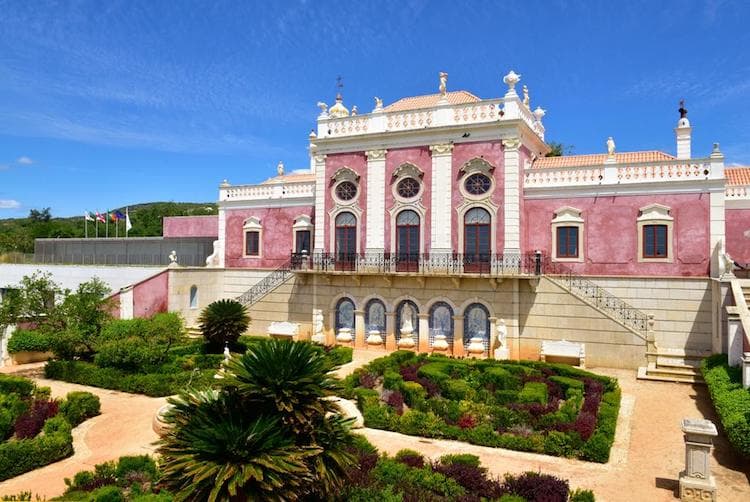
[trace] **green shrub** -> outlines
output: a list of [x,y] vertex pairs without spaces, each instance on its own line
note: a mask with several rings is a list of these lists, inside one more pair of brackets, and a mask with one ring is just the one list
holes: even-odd
[[149,481],[155,481],[157,477],[157,467],[155,462],[149,455],[140,455],[136,456],[124,456],[119,458],[115,472],[115,474],[118,480],[123,480],[131,473],[139,473],[145,475]]
[[403,393],[406,404],[410,407],[417,408],[427,399],[427,394],[425,389],[418,382],[404,382],[401,386],[401,392]]
[[92,491],[88,501],[93,502],[123,502],[126,500],[122,491],[118,486],[104,486]]
[[99,347],[99,351],[95,356],[94,361],[96,365],[104,368],[108,367],[120,369],[129,372],[141,372],[152,369],[160,363],[164,356],[163,350],[157,346],[147,343],[142,339],[134,337],[128,339],[108,341]]
[[377,453],[377,448],[368,441],[366,437],[360,434],[352,434],[352,445],[354,449],[362,454],[372,454]]
[[576,451],[569,435],[563,432],[553,430],[548,433],[544,442],[544,453],[547,454],[557,456],[571,457],[575,455]]
[[21,397],[31,397],[35,388],[35,384],[30,380],[22,377],[11,375],[0,374],[0,393],[5,394],[17,394]]
[[378,402],[374,403],[366,402],[362,409],[362,413],[365,425],[370,428],[383,429],[387,430],[392,428],[393,424],[398,418],[398,416],[394,414],[389,406],[380,405]]
[[250,317],[245,306],[235,300],[227,299],[222,299],[209,304],[201,313],[198,320],[202,334],[212,350],[220,353],[226,345],[233,346],[241,335],[247,330],[250,322]]
[[383,375],[383,387],[387,389],[399,390],[402,385],[404,381],[400,374],[393,370],[387,370]]
[[7,349],[10,354],[26,351],[35,352],[48,352],[51,348],[51,344],[47,335],[39,331],[19,329],[14,331],[8,342]]
[[478,456],[470,454],[447,454],[440,457],[440,463],[447,465],[454,465],[454,464],[471,466],[472,467],[480,467],[480,461]]
[[746,457],[750,457],[750,390],[742,388],[741,372],[739,368],[733,368],[728,365],[726,355],[716,355],[705,359],[702,364],[702,372],[712,401],[729,441],[736,450]]
[[494,395],[495,401],[499,404],[505,404],[515,402],[518,400],[518,391],[514,390],[497,390]]
[[443,434],[443,429],[445,422],[438,416],[431,412],[423,412],[413,409],[405,412],[400,418],[398,422],[399,432],[411,435],[418,435],[428,437],[441,437]]
[[6,441],[0,444],[0,481],[14,477],[21,474],[67,457],[73,453],[71,427],[64,417],[59,415],[47,420],[44,425],[43,434],[31,439],[15,440]]
[[363,388],[356,388],[354,391],[354,398],[356,399],[358,408],[363,411],[366,404],[379,404],[379,396],[378,392],[373,389]]
[[524,497],[516,495],[508,494],[504,494],[499,500],[499,502],[529,502]]
[[569,498],[569,502],[595,502],[595,496],[591,490],[586,490],[576,489],[570,493]]
[[508,370],[498,366],[491,366],[486,368],[481,375],[482,383],[486,385],[488,384],[493,385],[496,390],[511,390],[515,389],[519,386],[520,382],[519,378],[508,371]]
[[547,404],[547,386],[541,382],[527,382],[519,393],[518,396],[518,402],[523,403],[532,403]]
[[450,364],[443,362],[431,362],[420,367],[417,374],[421,377],[426,378],[440,385],[444,382],[450,380],[450,372],[449,374]]
[[456,380],[447,380],[443,382],[443,394],[446,398],[454,400],[472,400],[476,394],[476,392],[466,380],[458,379]]
[[340,366],[352,362],[353,358],[353,347],[336,346],[327,351],[327,356],[332,366]]
[[103,326],[100,336],[101,342],[119,341],[131,338],[145,338],[148,329],[147,326],[148,320],[144,318],[134,318],[132,319],[116,319],[112,320]]
[[411,457],[415,457],[419,458],[424,459],[423,455],[415,450],[407,449],[401,449],[395,454],[394,458],[397,460],[401,460],[405,458]]
[[581,449],[582,457],[583,459],[595,462],[606,463],[609,459],[610,451],[612,444],[611,438],[604,433],[600,432],[595,432],[583,445]]
[[13,427],[16,419],[27,411],[29,407],[29,400],[23,398],[18,394],[0,394],[0,443],[13,434]]
[[582,381],[577,379],[563,376],[556,375],[549,377],[549,380],[556,383],[560,385],[564,393],[567,393],[568,389],[578,389],[583,392],[584,386]]
[[100,401],[98,397],[88,392],[76,391],[67,394],[66,398],[61,404],[59,410],[65,417],[73,428],[87,419],[95,416],[100,413]]

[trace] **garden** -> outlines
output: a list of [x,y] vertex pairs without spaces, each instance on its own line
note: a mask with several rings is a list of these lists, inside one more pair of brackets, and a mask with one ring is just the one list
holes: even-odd
[[36,386],[33,382],[23,377],[0,375],[0,481],[22,474],[72,455],[73,450],[71,430],[84,421],[99,414],[100,405],[99,398],[88,392],[69,392],[64,400],[51,399],[49,388]]
[[522,362],[447,358],[443,356],[431,356],[400,350],[358,369],[343,381],[344,397],[356,399],[367,427],[389,430],[417,436],[454,439],[480,445],[569,457],[603,463],[607,462],[614,439],[620,403],[620,390],[616,380],[564,365],[527,361]]
[[750,458],[750,389],[743,388],[742,383],[741,368],[729,366],[726,354],[717,354],[702,360],[702,373],[714,406],[731,445],[744,456]]

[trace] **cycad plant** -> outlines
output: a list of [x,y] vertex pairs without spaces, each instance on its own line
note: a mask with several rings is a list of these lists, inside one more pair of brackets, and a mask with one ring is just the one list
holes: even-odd
[[220,352],[226,344],[233,348],[239,338],[248,328],[250,320],[246,307],[237,301],[229,299],[221,299],[210,304],[202,311],[198,320],[201,331],[211,351]]
[[265,501],[324,500],[341,489],[346,479],[346,472],[354,466],[355,459],[349,451],[352,441],[349,429],[351,422],[342,418],[331,401],[324,398],[337,387],[321,350],[309,343],[270,339],[251,346],[245,355],[232,357],[217,389],[200,392],[190,391],[170,401],[174,407],[165,419],[170,426],[160,443],[159,451],[163,460],[163,483],[176,494],[176,500],[238,501],[252,500]]

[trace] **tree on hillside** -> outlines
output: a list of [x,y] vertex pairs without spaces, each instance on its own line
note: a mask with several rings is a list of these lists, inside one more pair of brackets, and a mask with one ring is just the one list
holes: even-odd
[[51,218],[51,209],[52,208],[48,207],[41,210],[31,209],[29,213],[29,219],[33,222],[49,222]]
[[560,142],[549,141],[547,144],[550,150],[546,155],[546,157],[552,157],[568,155],[572,154],[574,150],[574,145],[566,145]]

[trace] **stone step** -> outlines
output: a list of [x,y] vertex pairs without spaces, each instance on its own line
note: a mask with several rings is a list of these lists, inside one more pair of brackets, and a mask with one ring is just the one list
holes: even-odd
[[701,359],[711,355],[711,349],[696,349],[674,348],[658,347],[656,356],[677,357],[688,359]]
[[199,338],[203,336],[201,330],[199,326],[187,326],[185,329],[186,333],[189,338]]
[[654,374],[648,371],[647,367],[638,367],[637,379],[642,380],[677,383],[698,384],[704,384],[702,378],[695,376],[676,375],[662,372],[657,374]]
[[703,359],[683,357],[658,355],[657,358],[656,363],[658,367],[682,368],[685,369],[694,369],[699,370]]

